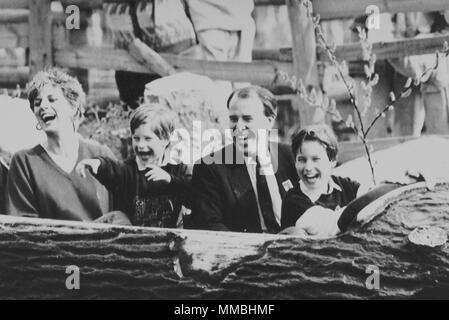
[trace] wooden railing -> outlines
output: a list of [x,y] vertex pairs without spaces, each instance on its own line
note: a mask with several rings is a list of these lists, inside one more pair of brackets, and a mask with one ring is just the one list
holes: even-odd
[[[125,51],[84,47],[73,47],[59,44],[54,48],[55,42],[52,38],[51,25],[52,21],[56,23],[63,21],[64,15],[51,15],[50,0],[0,0],[0,9],[21,9],[0,12],[0,23],[6,23],[14,29],[17,37],[5,39],[0,38],[0,47],[29,47],[31,72],[51,64],[65,67],[86,69],[91,68],[136,71],[142,72],[142,66],[137,64]],[[292,71],[294,62],[292,50],[287,48],[276,50],[259,50],[254,52],[255,62],[251,63],[212,63],[208,61],[195,60],[171,55],[163,56],[179,70],[187,70],[217,79],[236,81],[249,81],[263,85],[271,85],[275,79],[277,70]],[[313,4],[316,12],[325,19],[349,18],[365,13],[366,7],[370,5],[377,5],[381,11],[395,12],[426,11],[443,10],[449,7],[447,0],[430,0],[426,1],[408,0],[314,0]],[[431,53],[441,46],[444,41],[449,41],[449,35],[442,35],[425,39],[410,39],[374,44],[374,51],[379,59],[395,58],[407,55]],[[337,55],[339,59],[350,61],[362,59],[362,52],[358,43],[351,43],[337,47]],[[127,2],[135,0],[62,0],[66,4],[73,4],[81,7],[98,8],[104,3],[113,2]],[[285,0],[256,0],[256,5],[285,5]],[[318,62],[327,61],[327,56],[318,49],[317,56]]]
[[[398,12],[440,11],[448,8],[448,4],[446,0],[429,0],[425,1],[419,0],[313,0],[313,4],[316,12],[324,19],[330,19],[351,18],[358,15],[364,14],[367,7],[371,5],[377,6],[381,12],[400,13]],[[133,2],[139,0],[62,0],[63,3],[77,5],[82,8],[100,8],[104,3]],[[29,9],[29,0],[2,0],[0,3],[0,9]],[[255,0],[255,5],[285,5],[285,0]]]
[[[39,70],[52,65],[83,70],[93,69],[118,70],[148,73],[153,71],[138,63],[124,50],[88,46],[86,41],[82,41],[84,30],[69,31],[65,29],[66,14],[51,12],[51,0],[0,0],[0,24],[7,24],[9,29],[14,31],[14,36],[0,36],[0,48],[29,48],[28,65],[20,68],[0,67],[0,83],[26,83],[30,76]],[[309,65],[318,65],[327,61],[327,55],[319,48],[311,52],[301,41],[307,38],[301,24],[300,15],[304,9],[299,6],[297,0],[255,0],[256,6],[273,5],[286,5],[289,13],[293,44],[292,48],[284,48],[253,51],[254,61],[250,63],[209,61],[187,58],[171,54],[161,54],[177,71],[189,71],[215,79],[239,82],[249,82],[260,85],[272,87],[285,85],[279,77],[279,70],[304,79]],[[314,10],[324,19],[352,18],[365,13],[367,6],[376,5],[383,12],[441,11],[449,8],[448,0],[430,0],[426,1],[416,0],[313,0]],[[432,37],[421,39],[405,39],[388,42],[373,43],[373,50],[379,60],[404,57],[405,56],[432,53],[441,48],[444,41],[449,41],[449,34],[439,34]],[[359,43],[348,43],[336,47],[336,55],[339,60],[358,61],[363,59],[362,50]],[[138,1],[136,0],[60,0],[65,5],[77,5],[82,9],[100,8],[104,3]],[[301,125],[309,123],[307,112],[296,100],[294,110],[298,111]],[[315,86],[319,77],[315,75]]]

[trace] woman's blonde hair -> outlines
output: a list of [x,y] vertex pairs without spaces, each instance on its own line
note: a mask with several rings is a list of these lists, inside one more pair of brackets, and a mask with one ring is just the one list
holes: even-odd
[[86,95],[79,81],[61,70],[56,68],[53,68],[37,73],[27,85],[28,99],[33,110],[34,108],[34,103],[40,92],[45,86],[50,85],[56,88],[60,88],[65,98],[76,111],[76,116],[74,120],[75,121],[74,125],[77,129],[84,113],[84,108],[86,101]]

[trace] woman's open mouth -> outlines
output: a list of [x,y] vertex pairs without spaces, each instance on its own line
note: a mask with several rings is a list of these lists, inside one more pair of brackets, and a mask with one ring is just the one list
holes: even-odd
[[40,117],[45,124],[47,124],[52,121],[56,119],[56,114],[52,113],[42,113],[40,116]]

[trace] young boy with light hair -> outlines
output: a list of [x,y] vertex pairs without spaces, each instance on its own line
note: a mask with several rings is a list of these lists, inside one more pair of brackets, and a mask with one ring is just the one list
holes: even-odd
[[135,155],[124,162],[118,162],[108,158],[98,158],[81,161],[77,167],[78,173],[84,178],[89,170],[113,195],[115,209],[125,213],[133,225],[137,226],[171,228],[182,226],[182,214],[184,207],[190,207],[190,202],[192,198],[192,190],[190,186],[191,178],[191,172],[185,164],[173,164],[170,160],[170,139],[175,130],[174,123],[175,115],[166,108],[159,105],[145,105],[138,108],[132,116],[130,123],[132,138],[132,145]]

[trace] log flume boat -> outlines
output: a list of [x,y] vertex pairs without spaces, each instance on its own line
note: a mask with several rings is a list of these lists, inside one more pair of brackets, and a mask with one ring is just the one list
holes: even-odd
[[[428,191],[423,182],[397,189],[379,198],[360,211],[355,224],[346,232],[337,238],[319,241],[304,240],[290,236],[208,232],[202,231],[140,228],[0,216],[0,299],[7,299],[318,299],[449,298],[449,250],[447,246],[430,249],[415,246],[408,241],[408,236],[417,226],[437,226],[449,232],[449,183],[439,183],[433,191]],[[68,290],[65,286],[67,266],[78,266],[80,273],[80,290]],[[367,283],[370,265],[379,269],[379,289],[370,289]]]
[[[437,136],[406,143],[374,154],[378,162],[377,168],[379,176],[392,177],[411,165],[434,169],[438,174],[439,184],[430,192],[424,182],[393,189],[365,206],[346,222],[345,232],[336,238],[318,241],[305,240],[287,235],[246,234],[128,227],[23,218],[0,215],[0,299],[259,299],[397,299],[426,298],[449,299],[449,249],[447,244],[434,248],[413,245],[407,237],[418,227],[437,227],[449,233],[449,140]],[[369,180],[366,161],[356,160],[340,168],[336,173],[350,176],[360,181]],[[79,270],[80,290],[68,290],[66,284],[72,265]],[[378,271],[378,286],[367,285],[374,269]]]

